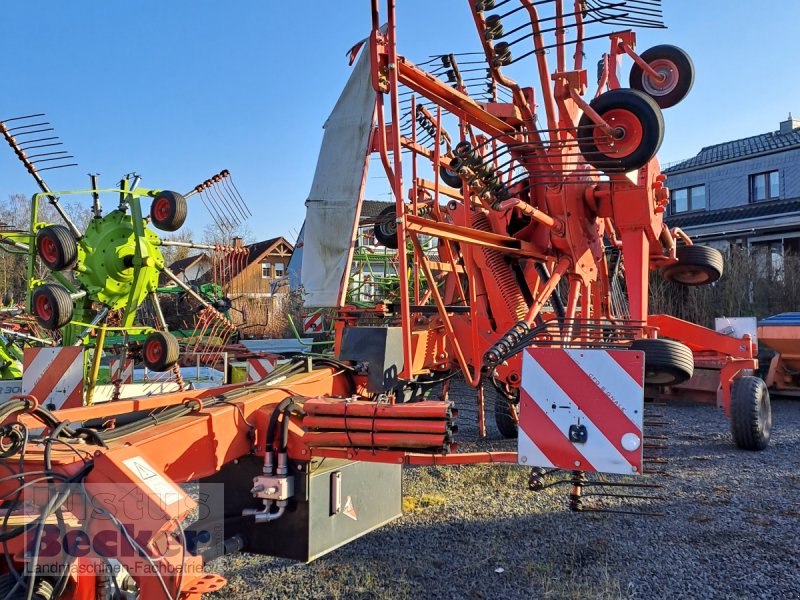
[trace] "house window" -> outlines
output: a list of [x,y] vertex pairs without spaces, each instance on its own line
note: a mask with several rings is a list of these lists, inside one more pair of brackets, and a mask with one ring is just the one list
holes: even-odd
[[750,198],[751,202],[759,202],[778,198],[780,194],[779,172],[776,170],[750,176]]
[[277,278],[282,277],[284,274],[284,264],[282,263],[275,263],[274,268],[275,266],[275,271],[274,271],[276,279]]
[[266,262],[265,262],[261,264],[262,268],[262,278],[267,279],[272,277],[272,263]]
[[672,208],[672,213],[677,213],[704,210],[707,208],[706,203],[706,198],[705,185],[699,185],[685,188],[677,189],[671,191]]

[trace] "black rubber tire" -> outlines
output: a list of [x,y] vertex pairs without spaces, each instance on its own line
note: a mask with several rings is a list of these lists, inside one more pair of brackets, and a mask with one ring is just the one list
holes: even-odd
[[187,217],[188,212],[188,208],[186,200],[183,195],[176,192],[164,190],[158,193],[151,204],[150,215],[153,226],[160,230],[172,232],[180,228],[184,223]]
[[398,249],[398,244],[396,214],[396,208],[390,205],[380,212],[377,218],[377,221],[374,227],[374,234],[377,240],[381,245],[391,249]]
[[710,284],[720,279],[724,271],[724,259],[722,253],[714,248],[698,245],[689,245],[676,247],[677,263],[668,265],[660,269],[661,275],[665,280],[689,286],[694,286]]
[[61,271],[72,268],[76,263],[78,255],[77,242],[68,228],[61,225],[52,225],[45,227],[38,231],[36,238],[37,254],[44,264],[53,271]]
[[630,87],[646,94],[653,98],[660,108],[664,109],[676,105],[688,95],[694,83],[695,71],[692,59],[685,51],[678,47],[670,45],[661,45],[650,48],[641,54],[641,58],[657,71],[666,77],[665,83],[654,82],[643,70],[638,64],[634,63],[629,76]]
[[[495,423],[501,435],[507,439],[516,439],[518,436],[518,422],[515,420],[509,405],[509,400],[499,392],[495,397],[494,404],[494,413]],[[520,406],[517,401],[516,406]]]
[[72,320],[74,309],[73,301],[67,289],[62,286],[54,284],[45,284],[35,288],[31,297],[32,312],[38,323],[46,329],[55,330],[67,325]]
[[667,386],[678,385],[691,379],[694,369],[694,360],[692,352],[688,347],[677,341],[660,338],[656,339],[644,339],[636,340],[630,345],[630,350],[645,352],[645,385]]
[[754,376],[743,376],[733,381],[731,392],[731,416],[730,423],[732,436],[736,446],[744,450],[759,451],[766,449],[769,444],[772,424],[771,408],[768,388],[763,380]]
[[177,363],[179,356],[179,345],[177,339],[171,333],[158,331],[148,335],[142,346],[142,358],[145,365],[148,369],[158,372],[168,371]]
[[[622,155],[614,156],[599,149],[595,136],[598,135],[607,139],[607,135],[597,130],[594,123],[586,113],[581,117],[578,127],[578,142],[581,153],[587,162],[594,167],[605,172],[627,172],[637,170],[647,164],[656,154],[661,145],[664,135],[663,113],[653,99],[641,92],[629,89],[615,89],[606,92],[593,100],[590,105],[599,115],[608,121],[609,125],[624,128],[624,123],[613,116],[621,113],[630,118],[641,130],[641,138],[638,142],[634,139],[635,146]],[[623,148],[624,137],[617,142]]]
[[459,189],[463,187],[463,182],[460,176],[455,172],[448,167],[444,165],[440,165],[439,172],[441,181],[450,187]]

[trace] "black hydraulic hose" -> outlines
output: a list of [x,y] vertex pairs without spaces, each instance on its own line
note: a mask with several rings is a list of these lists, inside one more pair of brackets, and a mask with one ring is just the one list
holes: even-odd
[[[41,515],[40,517],[29,522],[23,525],[20,525],[10,530],[0,532],[0,541],[9,541],[14,538],[25,533],[38,525],[42,519]],[[91,462],[85,465],[73,476],[64,480],[63,483],[67,485],[81,481],[95,465]],[[58,505],[53,504],[52,501],[48,505],[49,511],[48,516],[66,500],[66,496]],[[27,483],[20,487],[20,489],[30,484]],[[69,491],[68,485],[65,489]]]
[[169,407],[158,413],[150,413],[147,417],[106,432],[102,432],[98,434],[102,440],[106,442],[112,440],[142,431],[149,427],[163,423],[190,414],[197,409],[186,404],[176,406]]
[[[255,390],[268,386],[278,378],[301,372],[305,361],[301,359],[277,368],[264,380],[247,385],[216,397],[206,398],[196,402],[196,406],[191,406],[191,400],[185,404],[155,409],[160,412],[135,413],[132,421],[129,415],[113,415],[114,418],[122,418],[124,424],[108,431],[96,431],[109,417],[87,420],[78,431],[82,435],[94,438],[100,445],[104,445],[109,441],[140,432],[151,426],[160,424],[193,413],[201,404],[205,408],[215,405],[222,401],[228,402],[242,395],[248,394]],[[281,402],[271,416],[267,429],[267,448],[271,448],[274,441],[278,418],[285,407],[284,402],[294,400],[290,397]],[[312,361],[316,361],[343,369],[349,378],[351,389],[355,390],[354,370],[352,366],[329,357],[312,357]],[[64,433],[70,432],[73,436],[78,434],[65,428]]]
[[312,364],[314,362],[329,365],[344,370],[349,386],[349,392],[352,393],[356,391],[356,384],[354,376],[355,371],[354,367],[331,357],[323,356],[312,356]]
[[265,451],[267,452],[271,452],[273,448],[275,433],[277,426],[277,422],[281,412],[294,400],[294,397],[288,397],[281,401],[271,415],[268,423],[266,436]]
[[288,429],[290,420],[290,416],[292,412],[296,411],[301,414],[304,414],[303,406],[304,398],[302,402],[296,398],[292,398],[292,402],[284,408],[283,413],[282,428],[281,437],[280,452],[286,452],[288,444]]

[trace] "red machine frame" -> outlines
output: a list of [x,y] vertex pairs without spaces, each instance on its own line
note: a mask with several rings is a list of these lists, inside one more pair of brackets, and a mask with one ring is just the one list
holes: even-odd
[[[372,30],[369,41],[377,123],[370,148],[380,155],[395,197],[400,285],[400,310],[382,304],[371,310],[342,306],[336,321],[335,354],[341,352],[344,332],[370,318],[401,328],[403,364],[396,378],[413,384],[418,376],[460,370],[477,391],[481,431],[484,435],[482,382],[491,377],[510,394],[520,384],[520,359],[513,346],[532,342],[563,347],[628,346],[637,340],[671,338],[724,364],[721,380],[726,409],[730,409],[731,381],[743,370],[757,367],[749,338],[731,338],[669,316],[648,314],[648,278],[651,270],[678,265],[678,242],[692,243],[681,231],[668,229],[662,220],[669,193],[654,155],[634,169],[624,170],[617,165],[639,147],[648,134],[632,110],[599,108],[604,88],[618,89],[617,63],[624,54],[657,82],[662,75],[636,53],[633,32],[612,32],[596,99],[586,103],[587,73],[583,67],[581,2],[575,2],[574,26],[580,31],[572,70],[567,70],[563,1],[555,1],[556,71],[549,71],[537,7],[541,2],[519,0],[530,18],[547,125],[542,131],[536,127],[534,90],[514,83],[500,69],[507,51],[490,42],[497,25],[469,2],[494,82],[509,90],[512,101],[475,102],[460,82],[452,88],[397,54],[395,0],[388,0],[388,26],[381,31],[377,0],[372,0]],[[368,390],[368,376],[334,360],[303,373],[279,373],[265,382],[69,409],[53,414],[39,408],[40,398],[22,397],[4,417],[6,435],[44,426],[43,439],[55,437],[72,423],[102,419],[97,431],[75,430],[75,447],[44,445],[28,448],[21,467],[15,455],[3,461],[11,476],[0,479],[0,490],[6,500],[18,490],[20,470],[45,472],[44,487],[65,480],[79,483],[91,497],[92,485],[140,483],[124,461],[143,460],[157,476],[174,483],[204,478],[249,454],[264,456],[271,473],[273,450],[265,434],[288,398],[344,407],[346,424],[348,405],[374,405],[373,423],[380,407],[404,413],[415,408],[393,393],[380,398]],[[352,444],[353,430],[340,431],[330,445],[315,444],[302,415],[283,410],[289,440],[281,460],[307,461],[315,457],[420,465],[517,462],[516,452],[454,453],[450,438],[434,452],[422,431],[401,433],[402,444],[375,444],[376,428],[366,432],[374,443]],[[117,559],[133,574],[153,560],[161,577],[135,577],[142,598],[196,598],[225,584],[223,577],[186,569],[201,558],[162,552],[181,543],[179,520],[186,515],[161,509],[138,554],[130,543]],[[411,90],[412,119],[416,123],[418,95],[436,105],[435,111],[420,109],[436,140],[432,151],[419,141],[415,124],[409,137],[403,136],[399,94],[402,86]],[[614,314],[604,237],[624,259],[629,315]],[[507,146],[512,162],[491,190],[480,183],[464,158],[498,169],[497,148]],[[63,598],[95,598],[97,579],[76,569],[65,585]],[[460,191],[419,177],[418,159],[430,160],[435,174],[449,166],[463,178]],[[458,118],[461,145],[442,155],[443,110]],[[114,418],[140,412],[153,422],[147,427],[114,437]],[[610,164],[604,178],[584,157],[587,138]],[[5,539],[15,564],[25,563],[26,535]],[[568,290],[563,314],[553,321],[555,292],[563,279]],[[412,183],[406,197],[401,150],[411,151]],[[423,250],[422,236],[439,238],[439,260],[431,260]],[[523,182],[511,180],[514,165],[527,172]],[[145,493],[149,503],[159,510],[157,495]],[[74,514],[75,521],[92,523],[87,514]],[[453,167],[453,158],[462,158],[462,170]],[[281,516],[266,509],[265,519]],[[31,522],[22,514],[15,523]]]

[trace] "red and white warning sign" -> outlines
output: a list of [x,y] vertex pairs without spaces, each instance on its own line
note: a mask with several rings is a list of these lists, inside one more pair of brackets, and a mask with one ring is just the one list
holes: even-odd
[[251,358],[247,359],[247,381],[249,382],[262,380],[274,370],[275,366],[276,360],[271,358],[262,357],[260,358]]
[[527,348],[523,356],[519,424],[518,450],[520,463],[529,466],[622,474],[640,474],[642,470],[642,451],[644,391],[644,356],[642,352],[624,350]]
[[134,373],[134,361],[131,359],[125,359],[124,361],[120,359],[112,359],[110,362],[110,378],[112,382],[120,380],[122,384],[126,384],[133,383]]
[[135,455],[134,457],[121,461],[160,501],[162,507],[167,507],[179,501],[183,498],[184,494],[177,486],[166,479],[160,474],[143,458]]
[[355,521],[359,520],[358,519],[357,513],[351,496],[348,496],[344,507],[342,513],[349,518]]
[[323,316],[322,312],[317,312],[305,317],[303,321],[303,328],[305,333],[314,334],[323,332]]
[[23,359],[22,393],[34,396],[42,406],[54,409],[78,407],[83,405],[84,360],[82,347],[64,347],[62,348],[25,348]]

